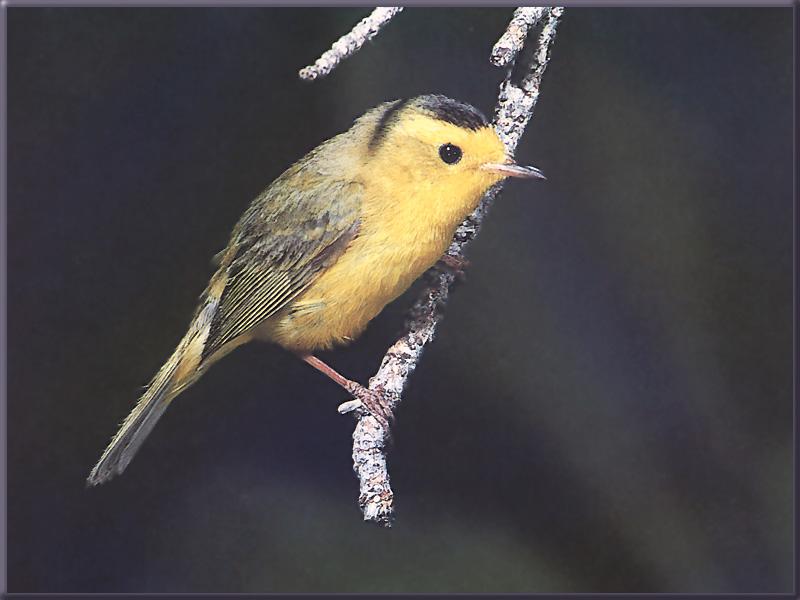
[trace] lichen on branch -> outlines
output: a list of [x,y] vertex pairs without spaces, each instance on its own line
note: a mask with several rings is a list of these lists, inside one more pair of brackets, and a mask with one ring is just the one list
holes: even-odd
[[310,81],[326,76],[342,61],[355,53],[368,41],[377,35],[394,16],[403,10],[403,7],[379,7],[374,9],[370,15],[358,23],[350,32],[339,39],[312,65],[305,67],[299,71],[299,78]]

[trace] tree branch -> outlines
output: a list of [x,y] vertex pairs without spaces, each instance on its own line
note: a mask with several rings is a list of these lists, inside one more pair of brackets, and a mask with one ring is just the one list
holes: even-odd
[[[559,18],[564,8],[525,7],[516,10],[507,29],[492,51],[491,62],[499,66],[508,66],[506,77],[501,84],[492,124],[512,157],[538,99],[541,80],[547,65]],[[397,408],[409,376],[415,370],[426,344],[432,340],[456,276],[451,272],[432,269],[425,276],[427,283],[411,310],[406,323],[406,333],[388,349],[376,374],[370,379],[369,387],[385,394],[393,411]],[[357,422],[353,435],[353,463],[360,485],[359,504],[365,519],[389,527],[394,519],[393,495],[386,461],[385,446],[388,433],[355,399],[339,405],[339,413],[356,412]],[[461,257],[466,247],[477,235],[487,211],[502,188],[501,182],[490,189],[472,214],[459,226],[448,252],[451,256]],[[530,28],[541,21],[545,21],[533,56],[528,65],[518,60]]]
[[402,11],[404,7],[379,7],[374,9],[370,15],[361,21],[348,33],[335,42],[330,49],[323,54],[315,63],[300,70],[299,75],[302,80],[313,81],[327,75],[342,61],[355,53],[368,41],[375,37],[388,22],[397,14]]
[[496,67],[506,67],[514,60],[522,49],[530,27],[536,24],[550,9],[543,7],[521,7],[516,9],[506,31],[492,49],[490,60]]

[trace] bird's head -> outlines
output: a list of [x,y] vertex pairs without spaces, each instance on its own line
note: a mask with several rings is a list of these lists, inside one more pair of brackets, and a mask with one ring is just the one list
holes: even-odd
[[369,124],[363,164],[370,173],[380,178],[396,192],[404,187],[418,197],[428,197],[429,201],[439,203],[443,209],[464,216],[473,210],[484,193],[493,184],[507,177],[530,178],[545,178],[537,168],[519,166],[507,155],[504,145],[484,115],[474,107],[440,95],[424,95],[404,101],[400,100],[383,104],[365,115]]

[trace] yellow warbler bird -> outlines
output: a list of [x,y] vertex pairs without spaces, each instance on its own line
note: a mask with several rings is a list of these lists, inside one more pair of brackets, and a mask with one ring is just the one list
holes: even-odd
[[424,95],[409,100],[384,103],[361,116],[349,130],[322,143],[283,173],[253,201],[234,228],[228,245],[218,256],[218,267],[205,290],[189,329],[111,441],[86,481],[93,486],[123,472],[172,399],[195,382],[212,364],[238,346],[255,339],[269,341],[290,350],[341,385],[384,424],[390,413],[382,395],[344,377],[312,355],[313,351],[347,343],[357,337],[380,311],[443,257],[459,224],[473,211],[488,188],[505,177],[543,178],[537,168],[517,166],[482,113],[472,106],[438,95]]

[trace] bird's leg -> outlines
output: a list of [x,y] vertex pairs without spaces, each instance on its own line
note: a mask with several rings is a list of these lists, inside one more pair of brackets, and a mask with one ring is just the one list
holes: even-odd
[[466,277],[465,269],[471,264],[462,254],[456,256],[446,253],[440,258],[440,262],[449,269],[454,272],[457,278],[463,281]]
[[388,422],[394,418],[386,396],[379,391],[370,389],[354,381],[348,379],[321,360],[312,355],[302,355],[301,358],[307,363],[331,379],[351,394],[363,404],[373,417],[377,419],[388,434],[390,430]]

